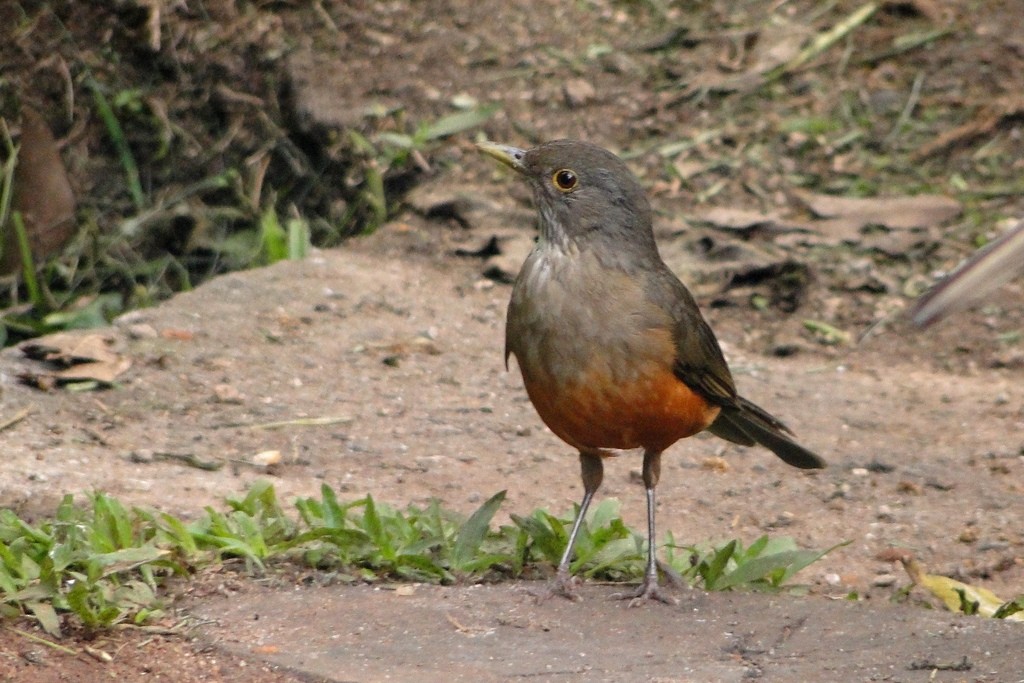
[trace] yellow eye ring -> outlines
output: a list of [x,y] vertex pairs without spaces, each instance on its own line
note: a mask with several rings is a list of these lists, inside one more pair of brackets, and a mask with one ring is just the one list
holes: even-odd
[[569,192],[575,189],[579,182],[577,175],[570,169],[559,169],[552,176],[552,182],[558,190],[565,192]]

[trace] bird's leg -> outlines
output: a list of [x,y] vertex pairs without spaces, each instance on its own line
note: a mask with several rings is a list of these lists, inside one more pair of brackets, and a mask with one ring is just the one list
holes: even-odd
[[598,451],[580,451],[581,476],[584,488],[584,495],[572,527],[566,547],[559,563],[556,575],[546,590],[538,598],[545,599],[553,595],[558,595],[573,600],[580,600],[577,590],[578,580],[570,574],[569,569],[575,543],[584,518],[595,493],[600,486],[603,479],[603,469],[602,454]]
[[660,477],[661,452],[648,450],[644,454],[642,475],[646,493],[648,537],[647,560],[644,578],[642,582],[634,593],[615,594],[614,598],[631,599],[630,606],[637,606],[651,599],[655,599],[668,604],[675,604],[679,602],[660,588],[658,582],[658,573],[655,552],[656,548],[655,521],[656,508],[655,499],[655,489]]

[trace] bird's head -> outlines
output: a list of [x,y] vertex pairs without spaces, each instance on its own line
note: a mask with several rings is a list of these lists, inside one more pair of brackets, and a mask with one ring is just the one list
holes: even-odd
[[589,244],[598,243],[620,249],[655,249],[651,223],[651,209],[640,183],[622,160],[612,153],[594,144],[573,140],[557,140],[527,150],[488,142],[477,145],[483,152],[522,174],[531,185],[537,210],[542,239],[566,249],[570,244],[583,249]]

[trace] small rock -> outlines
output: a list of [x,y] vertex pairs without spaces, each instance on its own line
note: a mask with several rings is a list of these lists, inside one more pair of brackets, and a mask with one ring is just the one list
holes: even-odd
[[781,358],[792,357],[803,351],[808,347],[800,340],[796,338],[787,338],[778,340],[772,345],[769,351],[773,356]]
[[893,586],[898,580],[897,576],[893,574],[881,574],[874,577],[871,585],[875,587],[886,587]]
[[474,282],[472,286],[473,286],[474,290],[481,291],[492,289],[495,285],[495,281],[491,279],[481,279]]
[[796,516],[794,513],[787,511],[783,511],[776,519],[766,524],[765,527],[771,529],[785,528],[793,525],[796,521]]
[[146,309],[138,309],[124,313],[113,320],[115,325],[123,327],[130,326],[140,322],[146,318],[148,313]]
[[599,61],[602,67],[607,73],[618,74],[624,74],[636,72],[638,68],[637,62],[623,52],[613,51],[601,56]]
[[474,109],[479,106],[479,102],[477,98],[470,94],[465,92],[459,92],[451,98],[451,105],[457,109],[466,110]]
[[968,527],[963,529],[958,536],[958,541],[965,544],[971,544],[976,542],[979,538],[979,534],[976,528],[972,527]]
[[129,460],[134,463],[145,464],[151,463],[155,460],[155,455],[153,451],[149,449],[142,448],[131,451],[129,455]]
[[128,336],[133,339],[156,339],[159,335],[158,331],[151,325],[147,323],[137,323],[128,326],[127,331]]
[[724,458],[716,456],[712,456],[702,460],[700,464],[702,468],[708,470],[719,473],[723,473],[727,472],[731,469],[729,463]]
[[897,490],[902,493],[906,493],[914,495],[921,495],[923,488],[915,482],[905,480],[898,482]]
[[576,78],[565,82],[563,85],[563,95],[568,106],[573,109],[582,107],[593,101],[596,97],[596,90],[590,82],[581,78]]
[[990,362],[990,367],[997,368],[1018,369],[1024,367],[1024,350],[1016,348],[1009,348],[993,355]]
[[256,454],[252,458],[252,464],[266,468],[282,463],[282,458],[281,452],[278,450],[268,450]]
[[243,403],[243,398],[240,392],[234,386],[227,384],[218,384],[213,387],[213,391],[217,401],[221,403],[238,404]]

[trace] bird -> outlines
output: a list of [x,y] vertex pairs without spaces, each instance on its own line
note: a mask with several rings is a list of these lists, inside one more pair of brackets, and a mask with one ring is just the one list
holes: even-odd
[[1024,220],[1020,220],[996,240],[976,252],[959,267],[940,281],[917,301],[910,314],[912,322],[919,327],[926,327],[957,311],[961,310],[980,300],[990,292],[1024,271]]
[[580,526],[603,479],[604,459],[622,450],[643,449],[642,479],[646,495],[647,547],[644,576],[636,590],[616,595],[638,605],[653,600],[673,604],[678,601],[659,585],[655,545],[655,490],[660,478],[662,453],[677,441],[705,430],[730,442],[747,446],[762,444],[794,468],[824,468],[824,459],[795,442],[789,429],[770,413],[739,395],[719,343],[690,292],[662,260],[653,234],[651,206],[638,179],[617,155],[593,143],[576,140],[555,140],[527,149],[489,142],[478,143],[479,150],[518,172],[531,186],[540,233],[514,282],[506,317],[505,366],[515,356],[529,399],[547,428],[578,452],[584,493],[555,575],[543,596],[559,595],[576,601],[579,582],[569,571]]

